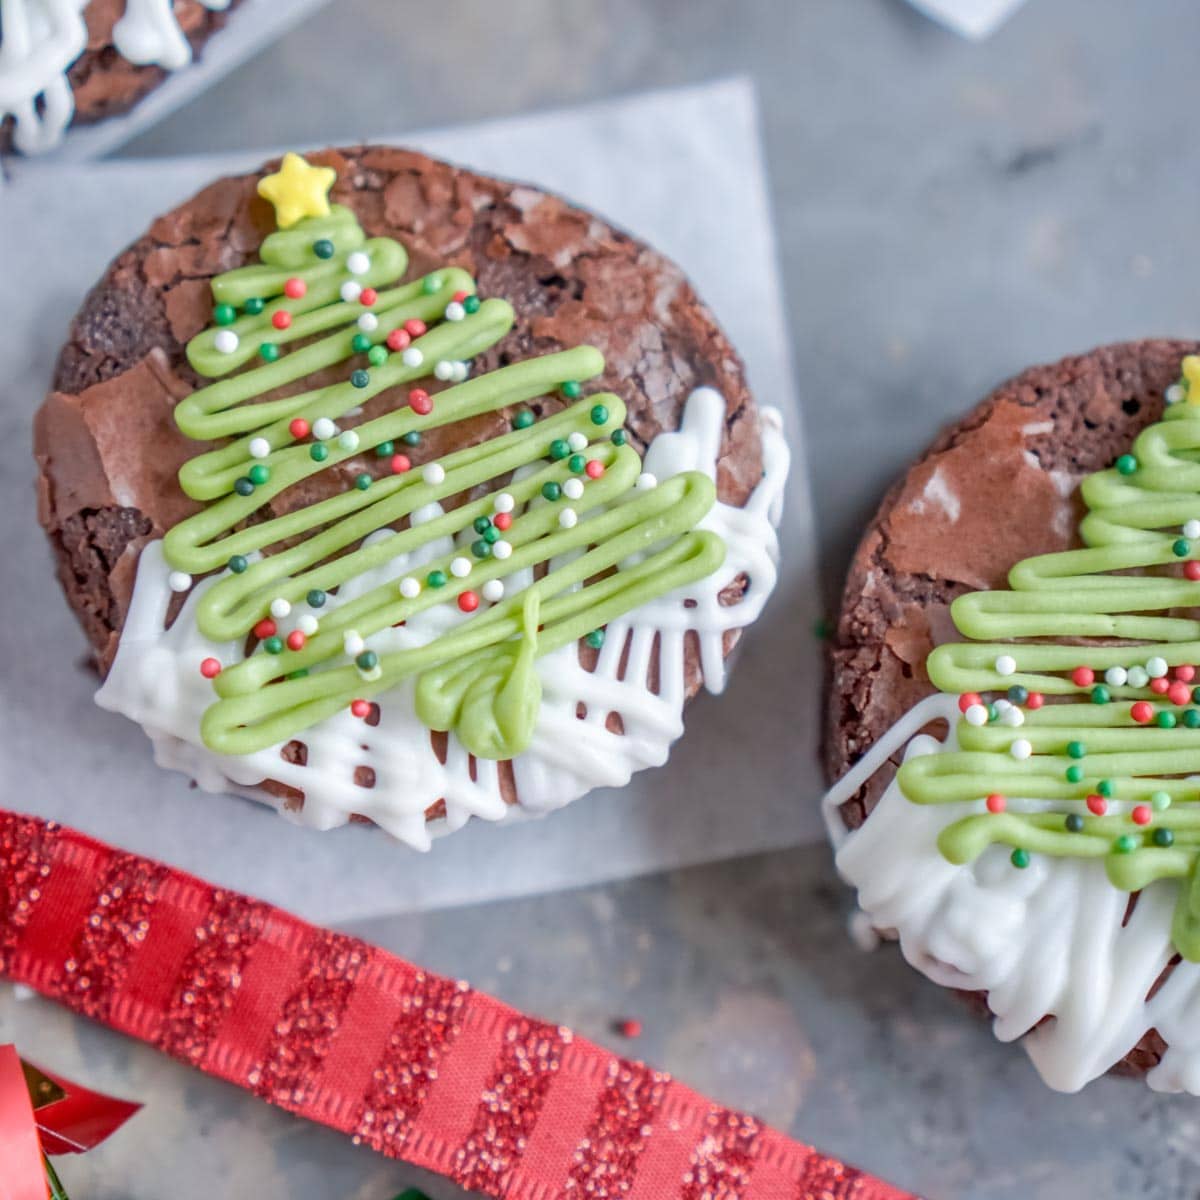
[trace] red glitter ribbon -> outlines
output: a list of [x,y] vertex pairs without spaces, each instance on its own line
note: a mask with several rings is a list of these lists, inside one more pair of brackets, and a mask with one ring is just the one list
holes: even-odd
[[623,1059],[564,1028],[528,1017],[465,984],[430,974],[356,938],[313,926],[267,904],[217,887],[158,863],[120,851],[61,826],[0,810],[0,974],[306,1118],[331,1126],[382,1153],[451,1178],[464,1187],[509,1200],[558,1200],[602,1196],[641,1200],[913,1200],[906,1193],[771,1129],[752,1116],[728,1110],[639,1062]]

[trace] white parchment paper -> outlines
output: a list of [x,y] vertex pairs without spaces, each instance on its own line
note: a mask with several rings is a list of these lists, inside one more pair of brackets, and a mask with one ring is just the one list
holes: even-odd
[[527,180],[565,194],[645,237],[684,266],[743,354],[759,401],[783,408],[794,461],[782,534],[784,566],[776,596],[747,638],[725,696],[699,698],[689,710],[687,731],[666,767],[641,774],[626,789],[596,792],[547,818],[497,826],[477,821],[420,855],[372,828],[350,827],[324,834],[298,828],[251,801],[199,793],[183,777],[157,769],[140,728],[93,705],[96,677],[82,667],[84,641],[60,594],[35,512],[29,428],[72,313],[107,262],[157,215],[225,171],[256,166],[267,154],[74,166],[29,164],[0,196],[0,541],[3,596],[0,624],[0,786],[6,806],[66,821],[95,835],[285,906],[324,923],[535,892],[793,844],[819,837],[816,735],[821,673],[819,646],[810,629],[817,611],[811,507],[753,93],[741,80],[576,109],[393,139],[492,173]]

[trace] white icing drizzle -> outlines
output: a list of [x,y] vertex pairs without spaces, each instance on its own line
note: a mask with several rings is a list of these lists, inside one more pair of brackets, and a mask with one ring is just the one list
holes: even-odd
[[[96,702],[141,724],[152,741],[157,764],[187,773],[206,791],[232,791],[271,804],[295,821],[325,830],[345,823],[352,814],[362,814],[417,849],[429,849],[431,835],[458,829],[473,815],[495,821],[513,813],[502,798],[498,763],[473,760],[451,733],[444,764],[433,751],[429,732],[414,715],[411,680],[379,696],[380,723],[372,727],[345,711],[305,732],[306,764],[285,761],[278,746],[244,756],[218,756],[202,743],[198,726],[214,694],[198,667],[208,655],[229,663],[241,655],[237,645],[212,643],[198,632],[192,610],[218,575],[198,582],[170,629],[165,622],[172,595],[160,542],[152,542],[141,553],[134,592],[115,660]],[[724,633],[756,620],[777,579],[779,521],[789,458],[778,411],[762,409],[764,476],[742,509],[717,502],[700,525],[721,535],[728,549],[723,567],[711,577],[648,603],[609,626],[594,672],[583,669],[573,644],[538,660],[544,693],[532,745],[511,764],[521,810],[545,813],[598,787],[624,785],[637,770],[663,763],[683,728],[685,639],[696,637],[707,690],[718,692],[725,686]],[[658,436],[648,449],[644,469],[661,479],[692,469],[714,474],[725,420],[725,400],[711,388],[700,388],[687,401],[680,430]],[[380,652],[425,643],[449,626],[471,619],[452,605],[439,605],[371,639]],[[450,539],[441,539],[357,577],[328,597],[326,611],[453,549]],[[302,808],[289,809],[259,785],[269,778],[305,793]],[[723,607],[719,592],[743,573],[749,581],[740,603]],[[659,657],[659,691],[651,692],[646,681],[656,644]],[[424,810],[444,799],[445,819],[427,823]],[[355,768],[374,771],[374,787],[356,784]],[[441,514],[436,503],[413,515],[416,524]],[[533,578],[514,572],[505,590],[528,586]],[[615,733],[605,726],[610,713],[620,713],[624,731]]]
[[[1160,880],[1142,891],[1129,921],[1123,924],[1129,896],[1111,885],[1100,861],[1035,855],[1026,870],[1013,869],[1004,846],[992,846],[974,862],[957,867],[944,858],[935,844],[941,829],[969,813],[984,811],[984,801],[922,805],[909,802],[893,779],[864,825],[847,834],[837,810],[907,741],[906,757],[955,751],[956,697],[937,695],[917,704],[825,795],[824,813],[836,845],[838,871],[858,892],[858,903],[876,929],[897,935],[905,959],[931,979],[947,987],[987,993],[995,1034],[1002,1042],[1020,1039],[1043,1079],[1056,1090],[1074,1092],[1112,1067],[1153,1027],[1169,1047],[1146,1079],[1154,1090],[1200,1095],[1200,964],[1180,961],[1156,993],[1146,999],[1175,952],[1170,937],[1177,882]],[[937,719],[947,720],[950,730],[945,741],[918,732]]]
[[[67,71],[87,46],[88,33],[83,13],[88,0],[2,0],[0,53],[0,118],[14,117],[14,147],[29,156],[55,148],[73,117],[74,101]],[[191,62],[191,49],[175,15],[172,0],[127,0],[126,10],[113,28],[113,43],[118,52],[136,65],[158,65],[168,70],[177,70]],[[231,0],[199,0],[208,10],[226,10]]]

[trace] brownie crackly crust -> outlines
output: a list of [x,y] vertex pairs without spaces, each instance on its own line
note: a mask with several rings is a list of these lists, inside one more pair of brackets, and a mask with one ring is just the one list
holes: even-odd
[[[930,448],[888,492],[853,557],[830,655],[830,689],[823,749],[827,778],[836,781],[913,705],[935,691],[925,671],[925,658],[935,645],[957,637],[948,611],[953,598],[972,590],[1004,586],[1008,570],[1024,557],[1078,546],[1077,523],[1082,511],[1076,488],[1082,477],[1112,464],[1144,427],[1162,416],[1164,390],[1178,378],[1181,357],[1200,350],[1200,343],[1156,339],[1111,345],[1027,371],[999,387],[961,421],[945,429]],[[842,806],[842,819],[851,830],[864,822],[895,773],[896,759]],[[1117,1068],[1141,1075],[1159,1060],[1163,1043],[1153,1029]]]

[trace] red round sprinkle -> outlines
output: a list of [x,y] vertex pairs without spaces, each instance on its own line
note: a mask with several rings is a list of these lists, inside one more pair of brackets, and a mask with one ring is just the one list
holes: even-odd
[[404,328],[411,337],[418,337],[424,334],[427,328],[424,322],[416,318],[410,318],[404,322]]
[[292,420],[289,424],[289,430],[293,437],[297,439],[302,439],[308,436],[310,431],[310,426],[308,421],[299,417]]
[[362,290],[359,297],[360,303],[364,306],[369,307],[375,304],[378,298],[377,290],[369,287]]
[[277,631],[276,623],[271,618],[267,617],[262,619],[254,626],[253,630],[255,637],[261,640],[274,636]]
[[1096,815],[1103,816],[1107,811],[1108,806],[1106,798],[1098,794],[1089,794],[1086,801],[1089,811]]
[[465,290],[458,290],[453,295],[452,299],[455,301],[460,303],[468,297],[469,293]]
[[1188,704],[1191,699],[1191,688],[1185,683],[1181,681],[1177,681],[1170,686],[1167,693],[1169,699],[1173,704],[1182,706]]
[[492,517],[492,522],[495,527],[502,532],[506,531],[511,527],[513,518],[511,513],[497,513]]
[[642,1031],[642,1025],[640,1021],[632,1018],[627,1018],[618,1022],[616,1027],[619,1034],[624,1037],[630,1039],[639,1037]]
[[350,710],[353,716],[361,719],[366,717],[370,711],[370,704],[367,700],[359,698],[352,701],[350,705]]
[[959,711],[965,713],[967,709],[975,705],[980,705],[983,703],[982,698],[979,694],[971,692],[960,695],[958,702]]
[[1002,795],[993,793],[987,796],[986,801],[987,810],[991,813],[996,814],[1003,813],[1006,809],[1006,798]]
[[391,457],[390,464],[390,469],[393,474],[399,474],[404,473],[411,469],[411,461],[405,454],[395,454]]
[[1134,823],[1140,825],[1146,825],[1150,823],[1152,819],[1152,810],[1149,805],[1139,804],[1134,807],[1131,812],[1131,818]]
[[215,678],[222,671],[222,665],[218,659],[211,657],[207,657],[200,663],[200,672],[204,678],[209,679]]
[[296,277],[292,277],[285,282],[284,289],[284,293],[288,298],[295,299],[301,298],[306,294],[307,288],[307,284],[303,279]]
[[1030,692],[1026,701],[1026,707],[1031,710],[1036,710],[1041,708],[1045,702],[1045,698],[1043,694],[1039,692]]
[[1200,581],[1200,561],[1190,560],[1185,563],[1183,568],[1185,577],[1191,581]]
[[1169,680],[1165,677],[1159,677],[1151,680],[1149,684],[1150,690],[1157,694],[1162,695],[1166,694],[1170,686]]
[[458,596],[458,605],[461,611],[469,613],[474,611],[478,608],[479,602],[479,597],[474,591],[465,591]]
[[1085,666],[1081,666],[1074,669],[1072,673],[1072,679],[1075,684],[1080,687],[1088,687],[1094,684],[1095,678],[1094,671],[1090,668]]
[[290,313],[285,310],[278,310],[272,316],[272,325],[278,330],[285,330],[289,328],[292,322],[292,317]]
[[403,328],[398,328],[389,333],[386,339],[386,344],[389,349],[395,352],[401,351],[406,348],[411,344],[411,336]]
[[1193,665],[1181,665],[1174,668],[1173,673],[1176,679],[1189,684],[1195,677],[1197,671]]
[[433,403],[431,398],[425,390],[416,387],[410,391],[408,395],[409,404],[413,411],[421,415],[428,415],[433,410]]
[[1130,711],[1130,715],[1134,721],[1143,724],[1148,723],[1153,719],[1154,713],[1153,707],[1150,703],[1143,701],[1138,701],[1131,705]]
[[298,651],[304,648],[306,641],[306,637],[304,633],[298,629],[292,631],[286,638],[287,647],[291,650]]
[[598,460],[589,460],[586,465],[585,470],[588,477],[594,480],[600,478],[604,473],[605,469],[603,464]]

